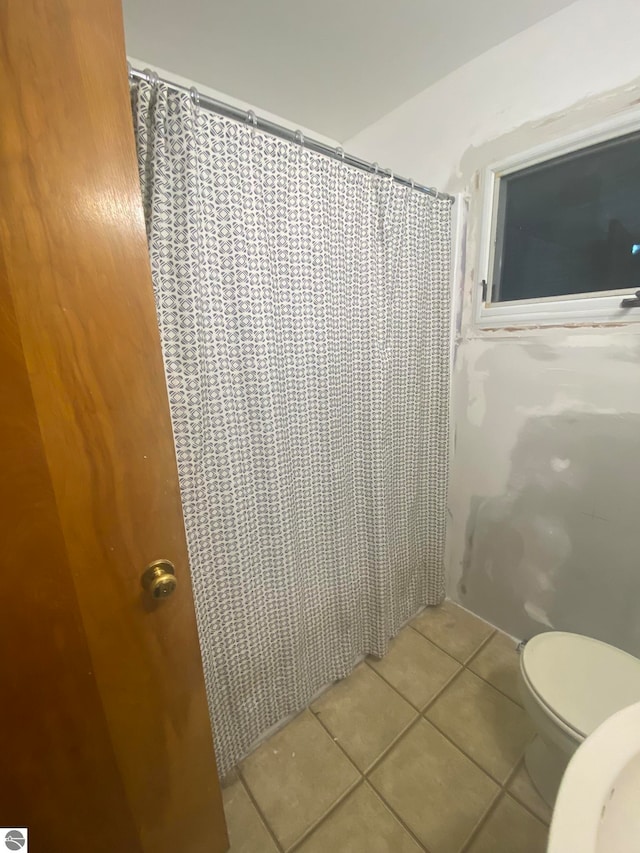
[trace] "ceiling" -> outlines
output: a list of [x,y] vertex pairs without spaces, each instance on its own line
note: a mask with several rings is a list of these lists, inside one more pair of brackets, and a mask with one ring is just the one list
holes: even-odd
[[571,4],[572,0],[123,0],[128,54],[271,112],[341,142],[349,138],[454,69],[547,16]]

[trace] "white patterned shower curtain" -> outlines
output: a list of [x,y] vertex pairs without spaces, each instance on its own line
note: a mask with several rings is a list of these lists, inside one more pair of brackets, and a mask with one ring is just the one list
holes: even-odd
[[199,108],[186,96],[159,84],[133,83],[132,98],[154,283],[172,417],[204,669],[221,773],[232,767],[261,733],[304,705],[324,685],[347,674],[362,654],[383,655],[390,638],[422,605],[438,603],[443,595],[443,555],[448,452],[450,203],[366,173]]

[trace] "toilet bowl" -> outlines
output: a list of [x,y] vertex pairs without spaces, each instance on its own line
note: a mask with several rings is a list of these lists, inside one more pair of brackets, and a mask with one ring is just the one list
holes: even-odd
[[521,690],[524,706],[538,732],[525,754],[525,765],[535,787],[546,802],[553,806],[563,773],[572,755],[587,736],[609,717],[621,709],[640,701],[640,660],[613,646],[586,636],[563,632],[546,632],[527,641],[520,658]]

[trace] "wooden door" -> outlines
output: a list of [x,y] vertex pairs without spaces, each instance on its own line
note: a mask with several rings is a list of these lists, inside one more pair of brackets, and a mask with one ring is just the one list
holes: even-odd
[[[0,722],[0,826],[28,826],[30,853],[221,853],[227,846],[195,621],[173,445],[142,212],[131,119],[121,12],[118,0],[6,0],[0,4],[0,403]],[[140,587],[144,566],[158,557],[174,562],[179,583],[173,596],[157,602]]]

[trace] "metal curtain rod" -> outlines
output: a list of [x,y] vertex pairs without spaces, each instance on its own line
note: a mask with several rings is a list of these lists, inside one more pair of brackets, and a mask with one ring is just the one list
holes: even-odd
[[308,149],[364,171],[389,177],[394,181],[415,190],[437,198],[447,199],[453,204],[456,198],[446,193],[440,193],[437,189],[419,184],[414,181],[395,174],[391,170],[379,168],[377,163],[371,163],[352,155],[346,154],[342,148],[333,148],[318,141],[303,135],[299,130],[295,131],[258,116],[251,110],[247,111],[201,94],[194,88],[190,89],[160,77],[154,72],[136,69],[129,65],[129,79],[145,81],[149,83],[161,82],[176,91],[189,95],[195,104],[211,111],[243,123],[248,123],[257,129],[286,140],[302,145]]

